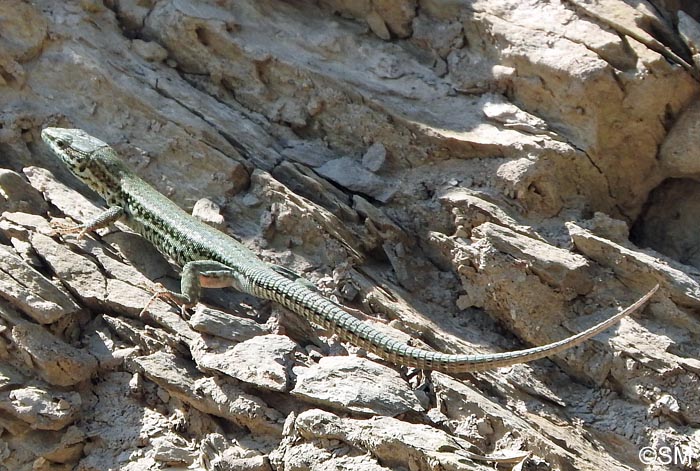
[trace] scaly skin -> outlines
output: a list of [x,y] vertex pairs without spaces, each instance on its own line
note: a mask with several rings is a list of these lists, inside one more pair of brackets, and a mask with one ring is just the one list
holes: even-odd
[[452,373],[481,371],[530,361],[552,355],[577,345],[601,332],[641,307],[657,291],[658,285],[629,307],[585,331],[560,341],[546,345],[512,352],[472,355],[448,354],[412,347],[389,336],[352,316],[332,302],[301,283],[281,274],[237,241],[192,217],[129,170],[120,160],[114,150],[105,143],[78,129],[45,128],[42,132],[42,138],[75,175],[104,198],[110,209],[95,220],[81,226],[84,232],[105,225],[120,217],[133,229],[154,244],[159,250],[183,266],[182,294],[172,296],[183,304],[190,305],[198,300],[200,286],[215,287],[232,286],[241,291],[261,298],[274,301],[314,323],[328,329],[342,338],[395,364]]

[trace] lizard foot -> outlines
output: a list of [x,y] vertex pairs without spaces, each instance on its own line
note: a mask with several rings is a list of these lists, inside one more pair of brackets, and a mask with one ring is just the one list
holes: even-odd
[[79,240],[83,238],[88,231],[83,224],[79,224],[71,222],[54,220],[50,220],[51,232],[48,234],[53,237],[56,236],[69,234],[73,234],[78,233],[77,237]]
[[182,295],[169,290],[160,283],[157,283],[153,286],[148,288],[153,294],[139,314],[139,317],[144,318],[148,316],[148,309],[153,302],[157,299],[164,299],[171,302],[180,308],[180,313],[183,319],[189,319],[189,315],[187,309],[193,306],[194,304],[190,302]]

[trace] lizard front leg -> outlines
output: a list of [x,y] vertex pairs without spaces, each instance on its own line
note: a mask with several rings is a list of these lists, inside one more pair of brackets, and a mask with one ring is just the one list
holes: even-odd
[[88,233],[107,226],[112,223],[116,222],[120,217],[124,215],[124,209],[119,206],[113,206],[83,223],[70,226],[66,225],[53,224],[53,230],[52,235],[58,235],[78,233],[78,239],[81,239]]

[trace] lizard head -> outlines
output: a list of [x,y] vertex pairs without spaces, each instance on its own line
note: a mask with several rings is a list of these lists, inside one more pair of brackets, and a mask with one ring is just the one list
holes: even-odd
[[123,165],[109,145],[79,129],[49,128],[42,129],[41,135],[42,139],[57,157],[61,159],[73,174],[107,200],[118,190],[118,180],[122,173]]
[[109,145],[97,139],[78,129],[46,128],[41,133],[42,140],[52,149],[54,154],[60,158],[75,175],[82,179],[84,172],[86,172],[95,151]]

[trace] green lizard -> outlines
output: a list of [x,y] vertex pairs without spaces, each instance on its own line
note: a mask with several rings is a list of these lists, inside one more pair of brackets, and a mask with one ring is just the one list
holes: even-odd
[[128,169],[109,145],[77,129],[45,128],[41,136],[57,157],[61,159],[76,176],[99,194],[107,202],[109,209],[92,220],[77,227],[83,233],[105,226],[121,218],[134,230],[154,244],[156,248],[182,266],[181,292],[164,291],[158,295],[171,299],[184,307],[192,306],[199,299],[201,287],[231,287],[254,296],[276,302],[346,340],[395,364],[454,373],[479,371],[526,362],[552,355],[579,344],[603,331],[643,305],[659,289],[657,285],[631,306],[589,329],[565,339],[543,346],[510,352],[474,355],[448,354],[417,348],[397,340],[349,314],[336,304],[293,278],[289,271],[263,262],[254,253],[232,238],[192,217]]

